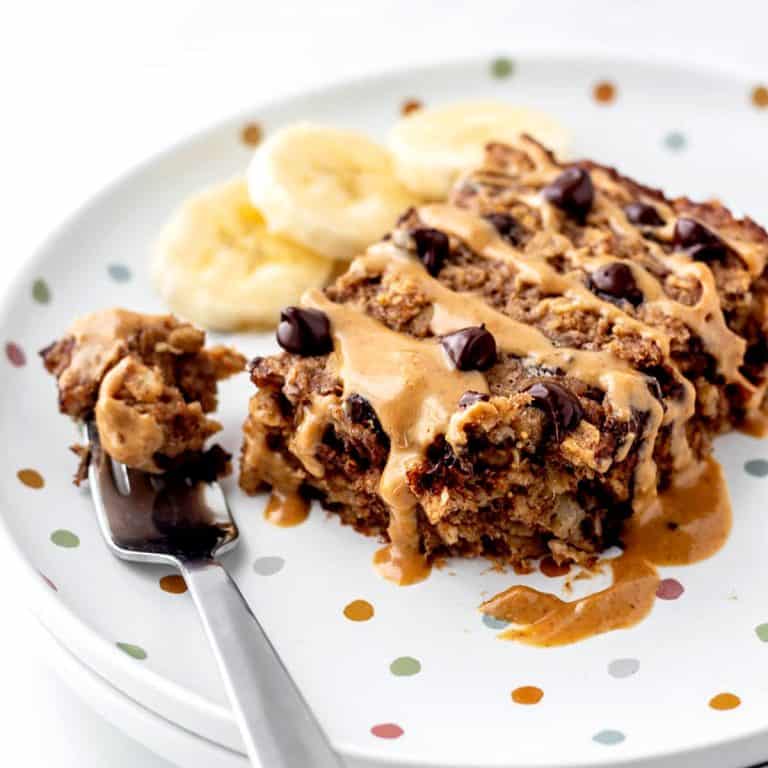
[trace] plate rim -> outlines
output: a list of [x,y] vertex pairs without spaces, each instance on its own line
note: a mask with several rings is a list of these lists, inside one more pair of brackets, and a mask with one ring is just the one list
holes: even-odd
[[[574,45],[569,47],[515,46],[507,50],[441,58],[430,62],[406,63],[365,72],[359,75],[334,78],[323,83],[286,90],[277,98],[263,97],[214,120],[203,122],[127,165],[88,196],[71,206],[30,249],[16,273],[0,293],[0,329],[7,326],[12,300],[24,289],[40,260],[64,234],[75,226],[106,198],[141,175],[166,156],[188,149],[209,135],[252,118],[260,109],[279,110],[299,101],[332,96],[342,88],[360,87],[392,79],[414,78],[440,70],[461,67],[486,66],[496,57],[503,56],[528,63],[575,61],[581,64],[632,66],[696,77],[708,75],[714,79],[749,86],[751,73],[745,65],[698,63],[684,57],[666,55],[649,57],[608,47],[596,53],[587,46]],[[28,599],[27,604],[35,616],[63,647],[95,674],[103,676],[80,658],[78,650],[87,649],[106,666],[128,678],[140,678],[147,687],[162,689],[167,696],[197,709],[201,717],[213,719],[222,731],[239,736],[230,710],[146,667],[138,666],[64,603],[45,583],[12,534],[4,513],[0,515],[0,546],[13,555],[9,560],[25,577],[20,581]],[[703,756],[717,748],[730,747],[735,749],[760,736],[768,736],[767,718],[765,724],[748,730],[736,737],[711,738],[697,746],[647,753],[640,756],[617,757],[611,762],[599,762],[605,766],[623,766],[660,765],[666,760],[678,761]],[[390,755],[376,758],[392,766],[436,768],[438,764],[427,760]],[[342,754],[356,759],[371,760],[371,753],[346,745],[337,745]],[[462,768],[500,768],[502,763],[462,763]],[[590,768],[595,762],[568,763],[568,768]],[[242,748],[233,748],[225,737],[219,744],[223,748],[243,752]],[[130,694],[112,681],[106,681],[131,699]],[[143,702],[138,702],[154,714],[166,717]],[[72,645],[66,640],[74,637],[79,641]],[[194,734],[212,741],[208,735]]]

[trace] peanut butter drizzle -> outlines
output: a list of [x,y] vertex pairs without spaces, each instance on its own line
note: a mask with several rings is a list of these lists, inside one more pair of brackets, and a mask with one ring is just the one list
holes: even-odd
[[465,242],[480,257],[509,263],[517,270],[517,280],[538,285],[544,294],[561,294],[558,298],[543,299],[541,304],[548,303],[561,309],[583,309],[590,310],[612,322],[614,335],[620,335],[629,330],[654,341],[674,374],[683,396],[668,402],[662,424],[672,424],[671,449],[675,469],[683,469],[694,461],[686,435],[685,422],[695,413],[695,390],[691,382],[682,375],[670,355],[670,338],[665,332],[633,317],[612,303],[602,299],[583,284],[581,276],[575,272],[562,274],[556,271],[542,255],[524,254],[504,240],[490,223],[467,210],[452,206],[435,204],[421,207],[418,212],[421,219],[429,226],[445,232]]
[[264,512],[264,516],[267,521],[280,527],[292,527],[303,523],[308,517],[310,506],[310,502],[296,492],[283,492],[277,489],[273,488]]
[[377,491],[390,510],[389,537],[391,543],[375,555],[376,567],[386,578],[402,585],[415,583],[428,576],[429,566],[420,550],[416,499],[408,487],[406,475],[410,464],[422,457],[427,447],[441,434],[445,433],[462,394],[468,390],[488,392],[484,376],[477,372],[460,372],[451,365],[437,339],[420,340],[391,330],[353,307],[333,303],[317,290],[305,295],[303,304],[326,312],[330,320],[334,340],[333,365],[344,386],[344,395],[360,394],[370,402],[390,440],[390,452]]
[[622,451],[626,455],[637,440],[639,444],[637,466],[635,472],[635,504],[644,505],[656,495],[656,466],[652,457],[657,433],[665,415],[662,406],[651,393],[645,376],[608,350],[596,351],[557,347],[537,328],[515,320],[490,307],[481,297],[453,291],[428,275],[420,264],[405,256],[391,243],[383,243],[370,248],[368,254],[354,261],[349,269],[366,274],[385,274],[414,283],[433,303],[433,315],[430,325],[432,332],[439,336],[465,327],[483,324],[493,335],[500,350],[519,357],[529,364],[557,369],[605,392],[607,404],[620,419],[630,419],[633,410],[649,414],[644,434],[628,433]]
[[718,462],[711,458],[703,462],[698,473],[689,473],[685,483],[671,488],[659,495],[655,503],[629,519],[624,535],[625,549],[622,555],[609,561],[613,575],[613,584],[608,588],[578,600],[566,602],[554,595],[517,585],[482,603],[480,611],[497,619],[513,622],[516,626],[504,631],[499,637],[538,646],[551,646],[568,644],[602,633],[635,625],[651,611],[660,579],[656,566],[692,564],[712,556],[725,544],[731,528],[732,516],[725,478]]

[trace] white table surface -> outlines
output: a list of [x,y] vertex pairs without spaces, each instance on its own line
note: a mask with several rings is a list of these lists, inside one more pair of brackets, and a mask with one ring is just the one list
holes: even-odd
[[[522,49],[541,48],[623,53],[698,62],[744,72],[755,81],[768,81],[767,0],[731,0],[726,4],[693,0],[527,0],[386,0],[382,2],[223,0],[22,0],[0,13],[0,204],[3,241],[0,251],[0,291],[17,266],[70,210],[118,172],[186,133],[241,107],[331,80],[457,56],[509,53]],[[0,597],[4,606],[0,643],[0,729],[3,767],[166,768],[170,765],[101,720],[54,676],[36,650],[34,624],[4,568],[0,551]]]

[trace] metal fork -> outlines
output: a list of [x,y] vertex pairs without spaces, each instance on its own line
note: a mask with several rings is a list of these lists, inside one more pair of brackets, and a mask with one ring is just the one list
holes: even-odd
[[135,562],[167,564],[178,568],[186,581],[211,645],[252,764],[266,768],[343,768],[341,762],[234,581],[216,558],[236,546],[239,532],[229,510],[225,495],[217,482],[205,482],[175,473],[157,476],[127,468],[103,453],[95,423],[89,422],[83,428],[91,449],[89,483],[100,527],[111,551],[119,558]]

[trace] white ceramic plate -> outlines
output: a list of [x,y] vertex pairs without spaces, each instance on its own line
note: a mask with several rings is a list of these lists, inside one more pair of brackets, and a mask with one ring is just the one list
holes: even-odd
[[[273,528],[262,519],[264,498],[244,498],[231,478],[226,484],[244,541],[227,563],[338,749],[361,764],[392,763],[438,766],[577,766],[622,764],[689,765],[695,752],[697,766],[737,766],[756,761],[755,749],[768,749],[768,644],[768,575],[765,560],[768,448],[756,439],[732,435],[718,442],[718,456],[728,472],[736,523],[729,544],[711,560],[693,567],[664,569],[663,576],[685,587],[678,600],[658,601],[650,617],[636,628],[604,635],[569,647],[545,650],[500,641],[475,609],[482,599],[521,577],[488,572],[483,562],[454,562],[422,584],[400,589],[380,579],[369,564],[376,545],[315,510],[307,523],[294,529]],[[116,304],[153,312],[164,309],[150,291],[146,266],[148,248],[169,212],[187,193],[243,169],[250,155],[239,134],[246,120],[258,120],[267,132],[290,120],[309,119],[358,128],[383,137],[407,97],[431,104],[463,98],[494,97],[547,110],[573,130],[575,151],[618,166],[646,182],[699,197],[717,195],[733,207],[768,221],[763,150],[768,114],[749,98],[755,84],[744,78],[638,62],[543,56],[518,59],[506,77],[493,77],[491,61],[461,62],[346,84],[251,111],[171,148],[119,180],[81,209],[29,262],[3,305],[0,337],[6,346],[0,389],[0,415],[8,457],[0,476],[1,515],[11,547],[24,564],[19,576],[40,619],[72,653],[121,691],[155,713],[211,741],[236,750],[242,746],[189,596],[168,594],[157,583],[166,571],[117,562],[100,540],[87,494],[71,485],[73,426],[57,413],[53,383],[35,355],[80,313]],[[245,376],[222,386],[223,443],[236,453],[250,385]],[[250,356],[275,349],[271,335],[239,335],[228,339]],[[545,695],[535,707],[513,704],[509,692],[522,684],[539,686]],[[376,607],[373,619],[357,623],[344,618],[344,606],[361,598]],[[738,695],[741,705],[729,711],[714,711],[707,702],[721,691]],[[613,102],[597,103],[592,86],[605,79],[615,86]],[[44,488],[31,488],[16,477],[20,469],[34,469],[45,478]],[[534,574],[526,582],[552,590],[561,584]]]

